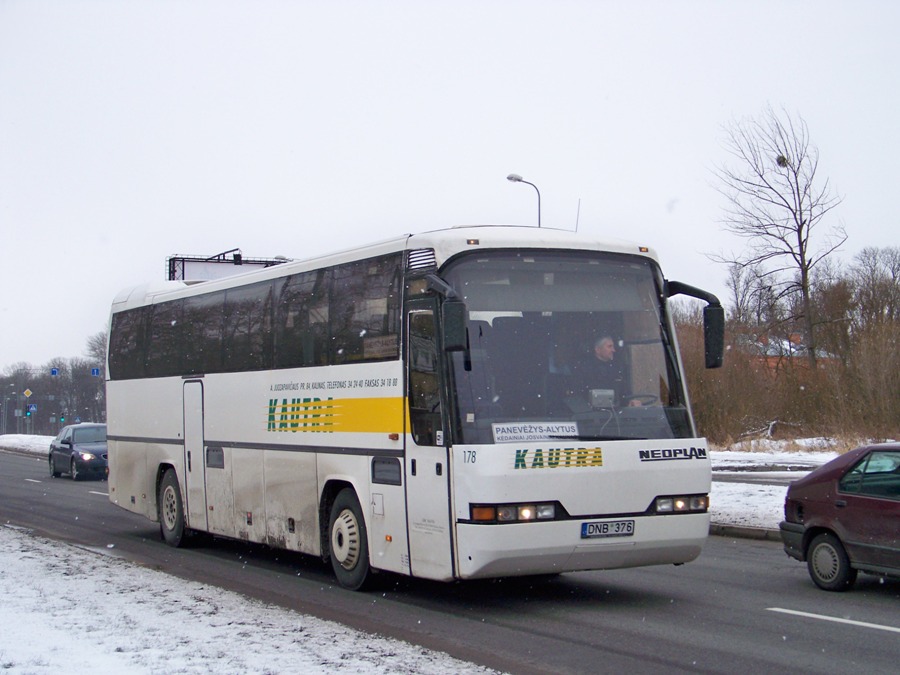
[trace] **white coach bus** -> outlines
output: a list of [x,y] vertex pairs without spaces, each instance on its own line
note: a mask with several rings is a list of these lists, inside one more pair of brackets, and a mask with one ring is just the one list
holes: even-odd
[[[493,226],[456,228],[413,235],[312,260],[296,261],[219,280],[149,284],[119,293],[112,305],[107,374],[110,501],[159,523],[164,541],[178,547],[193,530],[316,555],[330,561],[340,585],[359,590],[376,570],[444,581],[690,562],[699,555],[709,529],[708,498],[711,474],[706,442],[696,434],[666,299],[683,293],[703,300],[707,368],[721,366],[724,313],[715,295],[666,279],[648,248],[547,229]],[[600,337],[612,340],[616,374],[612,381],[591,382],[593,348]]]

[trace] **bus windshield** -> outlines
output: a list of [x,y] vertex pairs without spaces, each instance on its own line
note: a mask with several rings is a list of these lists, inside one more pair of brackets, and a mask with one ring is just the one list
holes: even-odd
[[666,319],[662,275],[651,259],[621,254],[587,252],[519,251],[476,253],[451,261],[441,275],[465,301],[467,310],[468,350],[450,354],[454,442],[465,444],[485,444],[561,438],[588,440],[693,437],[694,431]]

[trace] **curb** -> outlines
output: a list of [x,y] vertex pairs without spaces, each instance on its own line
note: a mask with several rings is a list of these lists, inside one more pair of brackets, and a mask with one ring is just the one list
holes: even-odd
[[780,531],[776,529],[731,525],[718,524],[712,523],[710,526],[709,534],[714,536],[733,537],[771,541],[781,541]]
[[10,447],[0,446],[0,451],[8,452],[26,456],[37,457],[43,457],[49,454],[49,445],[46,452],[37,453],[29,450],[17,447]]

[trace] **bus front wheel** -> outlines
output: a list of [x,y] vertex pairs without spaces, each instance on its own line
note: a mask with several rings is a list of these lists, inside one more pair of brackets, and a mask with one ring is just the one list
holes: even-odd
[[172,547],[180,547],[185,537],[184,515],[183,503],[175,470],[167,469],[160,483],[158,497],[158,512],[161,533],[163,540]]
[[339,492],[332,505],[329,522],[330,559],[336,577],[340,585],[351,590],[361,590],[366,584],[370,576],[367,535],[362,511],[355,493],[352,489],[347,488]]

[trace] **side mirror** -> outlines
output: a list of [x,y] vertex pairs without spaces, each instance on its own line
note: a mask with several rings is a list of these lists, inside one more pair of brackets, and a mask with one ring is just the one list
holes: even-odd
[[463,351],[467,349],[466,316],[467,312],[465,303],[460,300],[448,300],[444,301],[441,310],[441,314],[443,330],[443,349],[448,352],[455,351]]
[[718,368],[723,365],[724,353],[724,335],[725,315],[723,306],[709,305],[703,309],[705,364],[706,368]]
[[716,296],[711,293],[678,281],[666,281],[666,288],[667,297],[683,294],[708,302],[703,312],[705,362],[706,368],[718,368],[723,365],[724,353],[724,336],[725,316],[724,309]]

